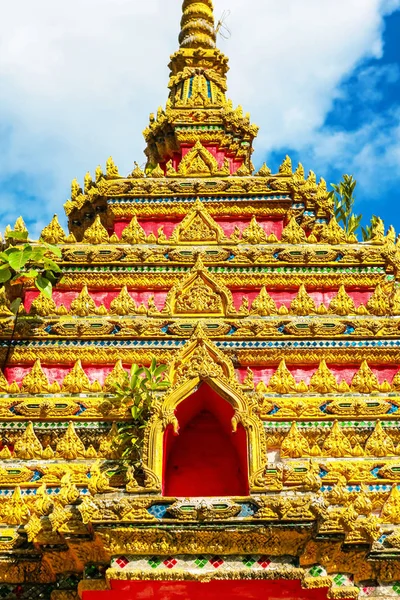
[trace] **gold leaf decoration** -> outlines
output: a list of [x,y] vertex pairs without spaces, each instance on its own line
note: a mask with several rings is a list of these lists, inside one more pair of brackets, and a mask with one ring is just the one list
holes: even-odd
[[78,393],[89,392],[90,390],[90,382],[82,367],[80,359],[76,362],[71,370],[65,377],[62,384],[62,392],[74,394]]
[[346,243],[347,239],[346,234],[344,230],[338,223],[334,215],[330,221],[328,225],[324,225],[321,230],[320,239],[321,242],[331,244],[337,244]]
[[83,238],[83,243],[96,244],[109,243],[109,235],[105,227],[102,225],[100,215],[96,215],[94,222],[85,232]]
[[35,315],[43,316],[44,317],[57,314],[57,307],[55,301],[51,298],[46,297],[43,293],[40,293],[33,301],[30,308],[30,314]]
[[267,166],[265,162],[264,162],[262,166],[258,172],[257,171],[256,176],[263,177],[269,177],[271,174],[271,169]]
[[290,313],[300,316],[305,315],[303,316],[309,315],[316,312],[316,306],[314,300],[310,297],[305,288],[304,284],[302,284],[296,297],[291,303],[290,308]]
[[71,314],[76,315],[83,317],[84,316],[95,315],[97,312],[97,308],[95,303],[93,299],[89,294],[88,289],[86,285],[84,285],[81,291],[75,300],[71,302],[70,310]]
[[106,163],[106,172],[107,178],[111,178],[112,179],[121,177],[118,170],[118,167],[116,166],[112,157],[109,157],[109,158]]
[[56,448],[56,456],[68,460],[74,460],[79,458],[81,459],[85,458],[86,453],[85,448],[83,443],[80,439],[75,430],[74,426],[72,422],[70,422],[66,432],[59,441]]
[[50,244],[58,244],[65,243],[66,239],[65,233],[59,222],[56,213],[49,225],[44,228],[41,233],[40,238],[43,241]]
[[385,523],[396,524],[400,524],[400,491],[396,483],[392,487],[391,493],[383,506],[381,513],[381,520]]
[[307,242],[307,237],[303,228],[299,225],[294,217],[292,217],[286,226],[282,231],[281,240],[284,243],[294,244],[298,244]]
[[144,230],[139,224],[136,216],[134,216],[131,221],[129,225],[123,229],[121,236],[121,242],[129,244],[142,244],[146,242],[146,235]]
[[135,302],[130,295],[126,286],[124,286],[121,291],[116,298],[113,299],[110,305],[110,314],[122,316],[136,314],[137,310],[137,307]]
[[28,507],[24,501],[22,497],[21,490],[18,485],[15,489],[11,499],[7,500],[3,509],[3,514],[4,520],[7,525],[20,525],[24,524],[28,522],[30,516],[30,512]]
[[295,393],[297,390],[296,386],[296,382],[294,378],[288,369],[286,363],[284,359],[282,359],[277,369],[270,379],[268,386],[268,391],[273,393],[282,394]]
[[323,451],[327,456],[335,458],[343,457],[352,455],[352,448],[350,442],[341,429],[339,425],[338,421],[335,420],[331,430],[323,445]]
[[365,453],[369,456],[383,457],[386,456],[392,456],[395,454],[395,450],[393,442],[389,436],[385,432],[379,419],[376,423],[374,430],[370,437],[368,439],[365,446]]
[[260,291],[259,295],[257,297],[253,302],[251,306],[251,314],[254,315],[265,316],[276,315],[278,311],[275,302],[268,293],[265,286],[263,286]]
[[49,390],[50,385],[48,379],[42,369],[40,359],[37,359],[34,364],[31,370],[23,379],[21,385],[21,392],[26,393],[34,394],[47,393]]
[[356,310],[354,302],[350,296],[346,292],[344,285],[341,285],[337,293],[331,301],[329,307],[329,311],[331,314],[335,314],[343,316],[354,314]]
[[21,437],[16,441],[14,448],[14,453],[15,457],[21,459],[25,460],[40,459],[42,456],[43,449],[41,444],[34,431],[32,422],[29,422],[25,431]]
[[13,312],[10,309],[10,303],[7,297],[6,292],[4,287],[3,287],[1,288],[0,289],[0,317],[6,317],[13,316]]
[[361,365],[359,370],[353,377],[351,384],[351,390],[355,392],[364,393],[370,393],[374,391],[379,391],[379,383],[377,378],[374,374],[365,360],[364,360]]
[[8,382],[2,370],[0,368],[0,394],[3,394],[8,392],[9,391],[9,387]]
[[385,293],[381,285],[382,284],[378,284],[374,292],[368,301],[366,305],[367,310],[372,314],[378,316],[384,316],[390,314],[389,296]]
[[116,422],[113,422],[112,426],[107,436],[101,440],[99,447],[98,456],[105,458],[110,460],[119,458],[119,454],[117,446],[116,441],[118,434],[118,428]]
[[242,243],[256,244],[267,243],[267,235],[265,231],[262,226],[257,223],[256,217],[253,217],[250,223],[244,230],[242,234]]
[[310,380],[309,391],[317,393],[331,393],[336,392],[338,388],[338,384],[336,378],[327,366],[327,365],[324,359],[322,359],[316,372],[312,376]]
[[282,443],[281,450],[281,456],[285,458],[299,458],[310,455],[310,448],[307,440],[300,432],[297,427],[296,422],[293,422],[291,426],[290,430],[288,434],[285,438]]
[[279,170],[279,174],[284,175],[292,175],[293,173],[292,166],[292,162],[289,156],[287,155],[282,164],[280,165]]

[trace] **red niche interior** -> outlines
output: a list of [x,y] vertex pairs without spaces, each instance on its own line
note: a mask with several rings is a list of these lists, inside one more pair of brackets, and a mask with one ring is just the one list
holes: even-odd
[[179,425],[179,434],[175,435],[171,425],[167,430],[164,437],[164,463],[163,492],[165,496],[186,497],[221,496],[239,496],[248,495],[247,459],[246,431],[239,425],[237,432],[233,433],[231,420],[234,414],[232,406],[207,385],[203,384],[195,393],[181,403],[175,412]]
[[213,600],[217,599],[222,600],[256,600],[260,599],[277,600],[327,600],[327,588],[303,590],[299,581],[279,580],[275,581],[251,580],[241,580],[237,581],[223,580],[206,583],[187,581],[111,581],[111,591],[88,591],[83,593],[83,600]]

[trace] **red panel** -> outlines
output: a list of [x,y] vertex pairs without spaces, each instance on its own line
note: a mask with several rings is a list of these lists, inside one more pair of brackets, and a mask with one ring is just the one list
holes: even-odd
[[[338,365],[332,364],[328,364],[328,366],[339,382],[343,379],[350,383],[354,375],[360,369],[360,364]],[[317,364],[313,365],[305,365],[293,367],[289,365],[288,368],[298,384],[302,379],[308,385],[312,376],[318,368]],[[391,382],[394,376],[398,371],[398,367],[389,365],[378,365],[369,364],[369,365],[381,384],[386,379]],[[275,371],[278,365],[270,367],[250,367],[253,372],[255,384],[263,380],[267,385],[269,380]],[[239,379],[243,381],[247,374],[247,368],[238,368]]]
[[164,453],[165,460],[164,469],[164,495],[181,497],[186,496],[198,497],[207,496],[248,495],[246,434],[241,426],[234,435],[231,422],[234,412],[232,407],[209,387],[203,384],[197,392],[180,404],[176,412],[180,428],[179,436],[174,435],[171,427],[166,431]]
[[[159,228],[163,227],[164,234],[169,238],[175,228],[183,219],[173,219],[162,219],[140,220],[140,224],[147,236],[151,233],[157,234]],[[223,229],[227,238],[232,234],[236,226],[242,231],[250,224],[250,218],[244,219],[237,218],[233,219],[224,219],[216,218],[215,220]],[[257,218],[258,222],[264,229],[268,235],[273,233],[280,239],[283,228],[283,219],[269,219]],[[116,221],[114,224],[114,232],[121,238],[122,231],[130,224],[126,221]]]
[[[167,292],[161,291],[153,292],[149,290],[144,291],[130,290],[129,293],[138,306],[143,303],[147,306],[147,303],[150,296],[154,295],[156,307],[161,311],[164,306]],[[95,303],[98,308],[102,303],[108,309],[113,299],[116,298],[121,290],[119,288],[114,290],[88,290]],[[68,310],[72,302],[77,298],[79,291],[62,290],[56,289],[53,293],[53,298],[58,308],[62,303]],[[34,299],[39,295],[38,291],[31,290],[26,293],[24,304],[26,310],[29,311],[31,305]]]
[[[298,292],[298,288],[282,290],[269,289],[267,285],[267,291],[276,304],[279,309],[282,304],[289,308],[291,304]],[[323,303],[327,308],[331,301],[338,291],[338,289],[327,289],[323,290],[307,290],[309,295],[314,301],[317,307]],[[243,296],[248,297],[250,306],[259,294],[259,289],[250,290],[244,289],[242,290],[232,290],[232,294],[235,306],[238,310],[241,304]],[[356,308],[362,303],[366,305],[373,291],[353,289],[346,289],[347,293],[354,301]]]
[[[128,290],[131,296],[138,306],[143,303],[146,305],[150,296],[154,296],[156,307],[160,310],[164,308],[167,291],[137,290]],[[298,289],[276,290],[268,289],[268,292],[275,302],[278,308],[283,304],[289,309],[291,303],[298,293]],[[91,296],[98,307],[102,304],[108,309],[112,301],[119,293],[120,289],[111,290],[89,290]],[[58,307],[62,304],[69,310],[72,301],[78,296],[78,291],[56,289],[53,293],[53,299]],[[322,302],[327,308],[332,299],[337,293],[338,289],[331,289],[329,290],[308,290],[309,294],[318,307]],[[246,289],[240,290],[232,290],[232,294],[235,306],[237,309],[241,306],[243,296],[248,298],[250,306],[259,294],[260,288],[250,290]],[[350,296],[354,301],[357,308],[361,303],[366,304],[373,291],[353,289],[355,290],[346,290]],[[26,293],[24,305],[28,312],[33,301],[38,296],[39,292],[32,290]]]
[[208,583],[203,583],[191,581],[170,581],[166,582],[158,581],[111,581],[112,591],[100,592],[83,592],[83,600],[213,600],[217,599],[222,600],[266,600],[327,600],[327,589],[303,590],[299,581],[286,581],[240,580],[238,581],[212,581]]

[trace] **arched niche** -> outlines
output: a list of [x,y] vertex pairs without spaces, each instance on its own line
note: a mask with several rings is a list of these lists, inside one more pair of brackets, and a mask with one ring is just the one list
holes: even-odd
[[167,427],[164,434],[163,479],[163,495],[178,497],[231,496],[244,496],[249,494],[248,471],[247,442],[245,429],[240,423],[233,432],[232,422],[235,412],[231,404],[223,398],[207,384],[202,384],[196,391],[177,406],[175,413],[179,426],[179,435],[175,432],[172,424]]
[[[212,398],[219,397],[211,411],[212,419],[217,421],[221,428],[219,435],[230,435],[237,430],[237,437],[230,440],[242,470],[247,466],[247,484],[240,487],[252,493],[265,491],[264,474],[267,462],[265,433],[262,422],[255,412],[255,402],[248,398],[236,383],[222,373],[222,368],[215,362],[210,362],[211,368],[216,373],[209,377],[207,364],[202,353],[201,362],[204,369],[202,377],[189,370],[181,378],[182,383],[174,385],[154,406],[154,412],[146,428],[143,458],[144,466],[152,481],[152,490],[161,492],[163,487],[163,479],[166,467],[167,453],[172,451],[174,442],[170,441],[171,429],[179,434],[179,419],[182,419],[183,429],[195,416],[196,410],[201,404],[196,395],[204,386],[212,391]],[[179,408],[183,402],[190,406],[191,399],[195,399],[193,408],[182,408],[182,415]],[[206,393],[202,400],[207,407]],[[230,433],[228,433],[228,414],[230,421]],[[230,447],[231,457],[233,451]]]

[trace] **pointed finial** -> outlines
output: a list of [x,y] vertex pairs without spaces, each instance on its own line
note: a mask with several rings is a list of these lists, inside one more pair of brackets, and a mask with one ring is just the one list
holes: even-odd
[[216,46],[216,33],[214,19],[212,0],[183,0],[183,14],[181,22],[181,31],[179,37],[179,41],[181,48],[197,48],[214,49]]

